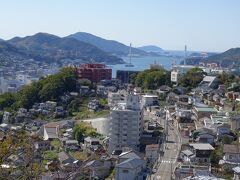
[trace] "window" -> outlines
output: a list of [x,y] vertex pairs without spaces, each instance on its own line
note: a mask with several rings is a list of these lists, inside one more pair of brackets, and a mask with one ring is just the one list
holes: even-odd
[[229,155],[229,159],[233,159],[233,155]]
[[125,169],[121,172],[125,173],[128,173],[128,170]]

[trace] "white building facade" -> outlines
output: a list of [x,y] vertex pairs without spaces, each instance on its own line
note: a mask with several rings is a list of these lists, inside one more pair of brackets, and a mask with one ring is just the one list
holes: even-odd
[[111,108],[112,107],[120,102],[124,102],[125,100],[124,94],[125,93],[121,92],[117,91],[119,92],[109,92],[108,95],[108,104]]
[[110,131],[109,138],[110,136],[109,145],[109,152],[111,152],[115,150],[122,150],[125,148],[130,148],[136,150],[138,150],[140,142],[140,137],[143,131],[143,111],[141,106],[140,105],[140,100],[139,96],[135,95],[128,95],[125,103],[119,103],[111,109],[110,116]]
[[158,96],[154,95],[143,95],[142,98],[142,105],[145,107],[149,106],[158,105]]
[[183,74],[187,73],[187,71],[191,70],[191,69],[196,67],[197,66],[185,65],[180,65],[178,66],[173,66],[171,72],[171,82],[176,83],[178,83],[179,80]]

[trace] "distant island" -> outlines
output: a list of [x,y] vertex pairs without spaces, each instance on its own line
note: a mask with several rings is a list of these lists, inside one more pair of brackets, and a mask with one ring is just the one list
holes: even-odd
[[148,45],[146,46],[138,47],[138,49],[148,52],[159,53],[165,51],[163,49],[157,46],[153,45]]

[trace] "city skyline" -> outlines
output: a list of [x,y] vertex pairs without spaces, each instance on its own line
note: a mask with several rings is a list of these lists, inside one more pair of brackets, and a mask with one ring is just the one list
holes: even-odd
[[87,32],[101,37],[107,39],[116,40],[125,44],[132,42],[135,47],[147,45],[156,45],[167,50],[183,50],[186,43],[189,50],[210,51],[222,52],[232,48],[239,47],[240,37],[238,33],[240,30],[240,25],[237,18],[240,17],[240,13],[238,9],[240,2],[236,1],[216,0],[211,1],[204,0],[200,2],[195,1],[185,0],[180,2],[175,0],[168,1],[161,1],[151,0],[150,2],[133,0],[129,2],[125,0],[114,2],[109,0],[101,1],[94,0],[86,1],[80,1],[72,0],[69,4],[69,1],[60,1],[52,0],[51,2],[44,0],[40,2],[25,0],[21,1],[13,0],[1,2],[2,9],[0,15],[0,19],[3,24],[0,30],[0,38],[5,39],[10,39],[16,36],[22,37],[40,32],[45,32],[62,37],[77,32]]

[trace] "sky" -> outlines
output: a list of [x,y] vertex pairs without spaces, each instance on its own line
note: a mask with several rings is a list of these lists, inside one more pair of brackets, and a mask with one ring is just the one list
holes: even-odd
[[5,39],[9,39],[18,36],[22,37],[40,32],[45,32],[63,37],[76,32],[87,32],[108,39],[116,40],[125,44],[131,43],[136,47],[146,45],[156,45],[164,49],[171,50],[183,50],[186,43],[189,50],[210,51],[222,52],[234,47],[240,47],[240,0],[37,0],[0,0],[0,38]]

